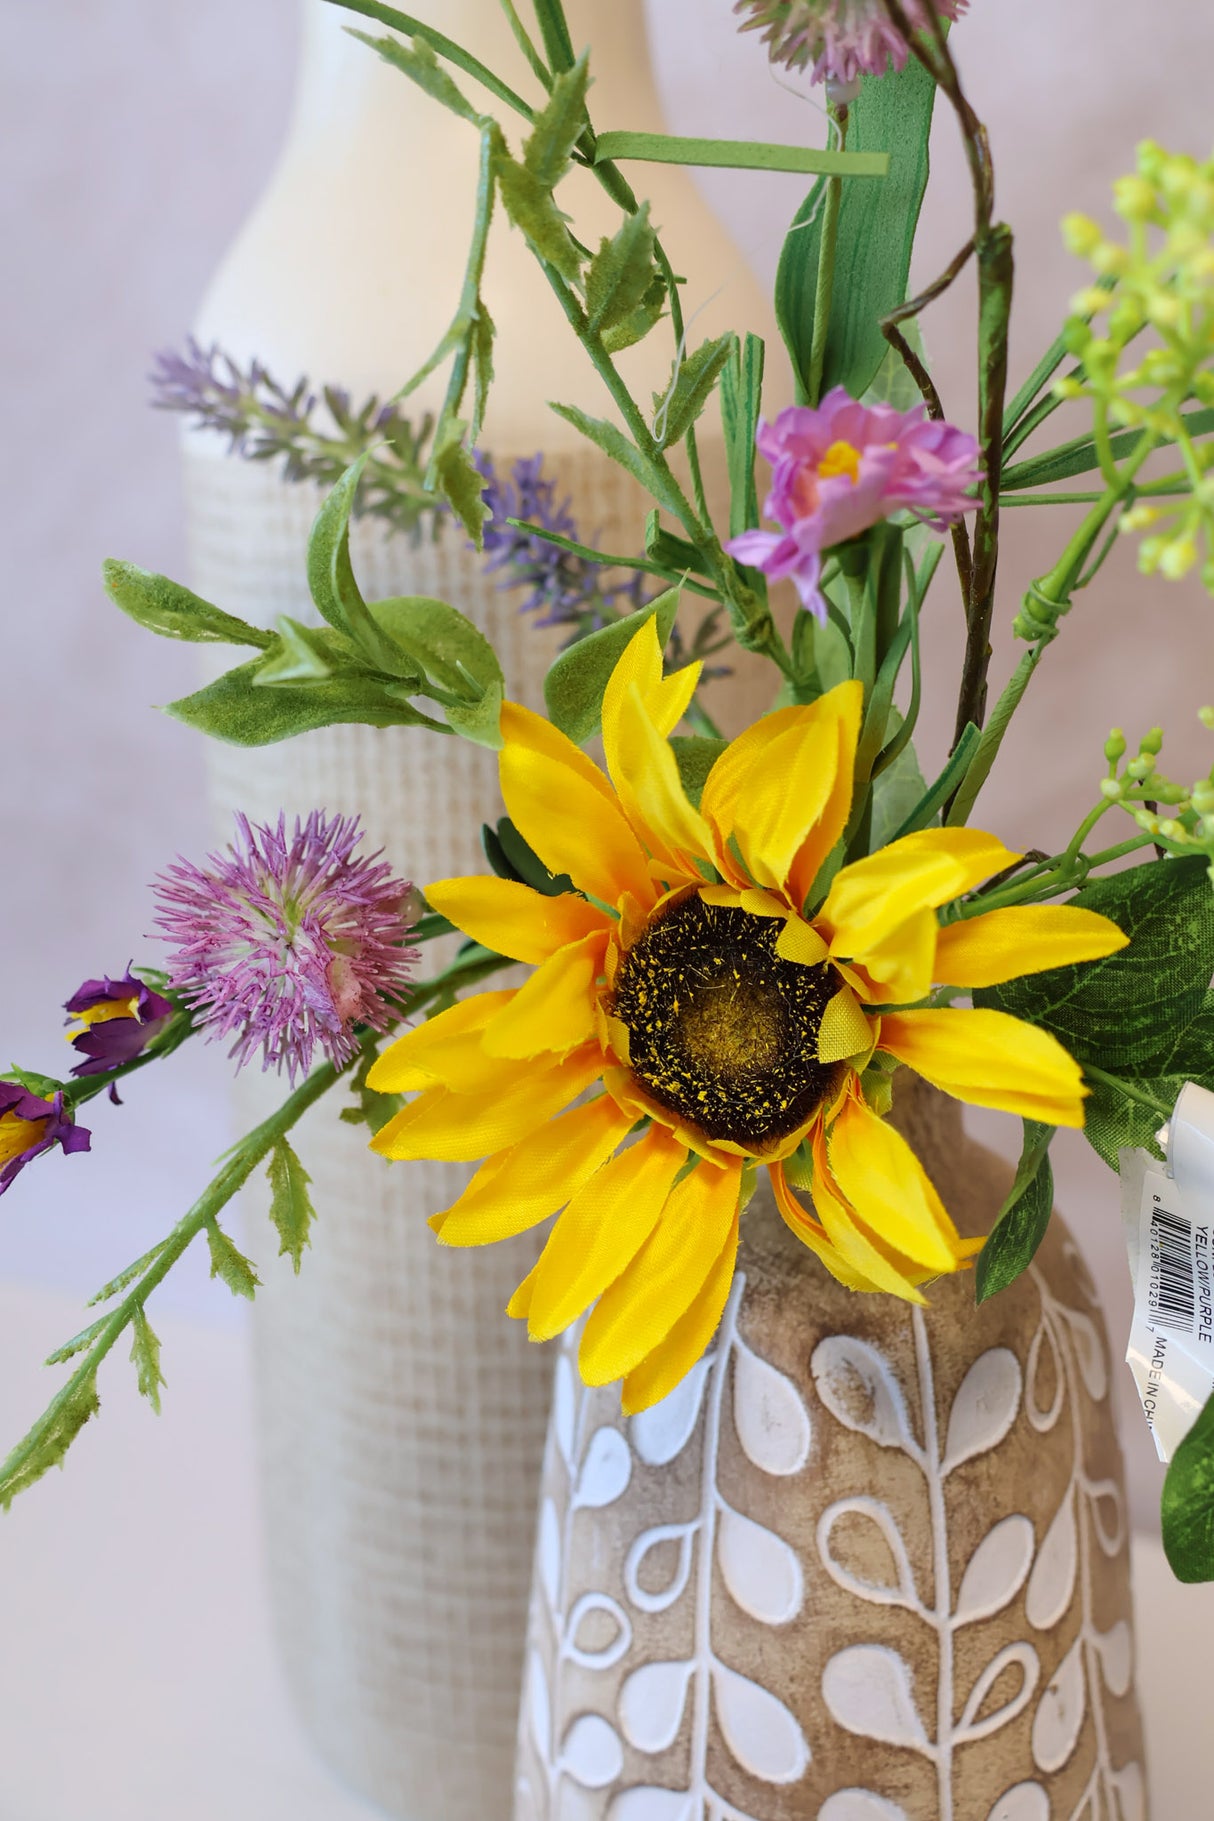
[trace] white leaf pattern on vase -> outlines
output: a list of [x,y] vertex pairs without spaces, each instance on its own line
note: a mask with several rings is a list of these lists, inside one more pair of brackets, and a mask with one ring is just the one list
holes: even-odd
[[541,1511],[537,1559],[538,1573],[550,1607],[554,1609],[558,1606],[562,1554],[559,1516],[552,1498],[546,1498]]
[[987,1821],[1050,1821],[1050,1805],[1047,1793],[1041,1785],[1035,1782],[1023,1782],[1006,1791],[998,1800],[988,1816]]
[[739,1339],[735,1343],[733,1421],[741,1444],[752,1464],[768,1475],[784,1477],[798,1473],[807,1463],[812,1439],[809,1417],[799,1392],[789,1378],[759,1357]]
[[608,1812],[608,1821],[695,1821],[695,1800],[690,1794],[649,1786],[637,1786],[615,1795]]
[[[1040,1676],[1040,1661],[1034,1647],[1022,1641],[1007,1645],[991,1660],[973,1686],[956,1733],[956,1744],[968,1744],[987,1737],[1015,1719],[1025,1708],[1035,1692]],[[1021,1670],[1020,1686],[1002,1707],[982,1716],[982,1708],[1004,1671],[1014,1666]]]
[[[632,1604],[643,1612],[658,1613],[666,1610],[680,1598],[685,1590],[690,1576],[693,1557],[692,1545],[700,1526],[698,1519],[684,1524],[665,1524],[652,1527],[641,1533],[631,1546],[625,1564],[624,1576],[626,1593]],[[640,1577],[648,1556],[667,1542],[677,1542],[678,1550],[673,1574],[666,1585],[650,1589],[643,1586]]]
[[561,1750],[561,1767],[585,1789],[605,1789],[618,1778],[623,1766],[622,1746],[616,1730],[600,1715],[588,1713],[577,1717],[566,1732]]
[[853,1788],[834,1792],[818,1811],[817,1821],[908,1821],[905,1811],[898,1805],[865,1789]]
[[819,1397],[829,1411],[847,1427],[866,1435],[883,1447],[917,1453],[909,1427],[902,1391],[885,1357],[866,1342],[849,1335],[835,1335],[822,1340],[815,1350],[810,1366]]
[[572,1364],[567,1356],[562,1355],[557,1359],[554,1381],[552,1425],[559,1451],[567,1469],[572,1471],[574,1455],[574,1429],[577,1392]]
[[717,1717],[726,1742],[735,1760],[754,1777],[773,1785],[786,1785],[800,1780],[812,1758],[800,1724],[783,1702],[752,1680],[714,1660],[711,1669]]
[[1141,1766],[1135,1762],[1131,1762],[1113,1774],[1112,1781],[1116,1789],[1121,1815],[1121,1821],[1145,1821],[1146,1811],[1146,1794]]
[[1078,1539],[1075,1510],[1075,1486],[1073,1481],[1043,1539],[1029,1582],[1026,1598],[1026,1614],[1031,1625],[1038,1630],[1050,1630],[1068,1609],[1074,1596],[1078,1559]]
[[618,1430],[604,1425],[598,1429],[592,1438],[577,1481],[573,1501],[574,1509],[584,1508],[599,1509],[614,1503],[626,1490],[631,1477],[631,1457],[626,1439]]
[[1127,1622],[1121,1619],[1107,1633],[1097,1633],[1093,1641],[1100,1663],[1105,1683],[1110,1692],[1116,1696],[1124,1696],[1130,1687],[1133,1675],[1133,1643],[1131,1630]]
[[1077,1745],[1086,1712],[1087,1696],[1083,1658],[1083,1637],[1081,1633],[1067,1653],[1042,1694],[1033,1723],[1031,1745],[1035,1763],[1043,1772],[1057,1772],[1068,1762]]
[[800,1561],[790,1546],[775,1533],[722,1503],[720,1510],[717,1540],[718,1562],[728,1591],[740,1608],[761,1624],[776,1626],[790,1622],[801,1609],[804,1597],[804,1582]]
[[[824,1511],[818,1523],[817,1540],[819,1554],[832,1579],[842,1588],[871,1603],[900,1606],[918,1613],[926,1619],[930,1616],[919,1598],[905,1542],[888,1506],[873,1497],[861,1495],[836,1501]],[[890,1553],[897,1575],[895,1582],[876,1582],[861,1577],[836,1558],[833,1551],[832,1534],[839,1520],[850,1515],[860,1516],[871,1522],[879,1531]]]
[[822,1693],[834,1720],[850,1732],[879,1741],[906,1747],[930,1756],[931,1750],[914,1697],[910,1669],[899,1653],[883,1645],[862,1644],[845,1647],[828,1661],[823,1672]]
[[650,1755],[665,1751],[674,1742],[682,1722],[690,1680],[695,1667],[691,1660],[679,1661],[662,1661],[644,1664],[627,1677],[619,1693],[618,1713],[624,1736],[636,1749]]
[[543,1663],[538,1651],[532,1649],[528,1663],[528,1706],[533,1740],[542,1762],[551,1754],[552,1733],[549,1691]]
[[[610,1596],[589,1591],[580,1597],[569,1614],[561,1654],[585,1669],[604,1670],[614,1667],[626,1653],[632,1641],[632,1625],[623,1608]],[[581,1645],[578,1640],[584,1620],[598,1615],[606,1616],[615,1626],[615,1633],[606,1643],[590,1648]]]
[[973,1362],[958,1389],[950,1414],[942,1471],[946,1477],[965,1461],[992,1450],[1008,1433],[1019,1409],[1022,1384],[1021,1368],[1015,1354],[1005,1347],[987,1350]]
[[1028,1573],[1033,1560],[1035,1533],[1031,1521],[1023,1515],[1011,1514],[996,1524],[975,1550],[964,1573],[954,1616],[954,1624],[960,1626],[991,1617],[1004,1609],[1018,1592]]
[[1095,1324],[1086,1313],[1068,1310],[1065,1319],[1074,1343],[1076,1355],[1087,1392],[1094,1402],[1102,1402],[1108,1393],[1108,1373],[1104,1350]]
[[699,1361],[679,1384],[661,1401],[630,1419],[629,1428],[633,1449],[644,1464],[656,1467],[667,1465],[679,1455],[689,1440],[698,1420],[707,1376],[712,1364],[712,1355],[707,1355]]

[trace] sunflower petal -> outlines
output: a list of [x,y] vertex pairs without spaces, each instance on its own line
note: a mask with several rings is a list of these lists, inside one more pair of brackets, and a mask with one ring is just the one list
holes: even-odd
[[651,720],[639,689],[634,685],[618,704],[616,719],[616,777],[623,807],[631,823],[657,861],[666,863],[668,878],[672,866],[678,874],[698,880],[700,875],[694,864],[694,856],[708,857],[712,848],[708,827],[686,797],[672,748]]
[[610,776],[618,783],[627,776],[627,763],[621,750],[619,722],[621,707],[634,688],[638,689],[647,715],[662,740],[669,736],[682,718],[698,684],[703,664],[696,662],[664,679],[663,660],[655,622],[652,617],[632,638],[613,670],[604,694],[601,715],[604,750]]
[[606,1289],[589,1317],[579,1348],[579,1365],[584,1382],[599,1386],[625,1376],[664,1340],[700,1291],[726,1243],[737,1214],[742,1166],[740,1159],[721,1170],[703,1162],[672,1189],[656,1227],[626,1270]]
[[[848,1258],[834,1240],[800,1203],[788,1182],[782,1164],[769,1166],[776,1205],[785,1223],[798,1239],[812,1251],[835,1279],[850,1290],[864,1292],[887,1290],[905,1298],[922,1301],[922,1296],[893,1272],[886,1270],[887,1281],[876,1280]],[[827,1204],[827,1197],[820,1184],[815,1184],[815,1210],[821,1213]],[[845,1216],[843,1205],[835,1202],[840,1222]]]
[[940,977],[937,966],[937,945],[939,926],[935,910],[928,908],[913,912],[881,941],[866,948],[861,960],[854,964],[865,980],[863,996],[866,1003],[877,1005],[913,1003],[925,997]]
[[443,1245],[462,1247],[484,1245],[517,1234],[545,1220],[576,1193],[624,1140],[632,1120],[606,1095],[557,1117],[509,1149],[488,1158],[454,1204],[430,1221]]
[[603,969],[606,931],[599,931],[556,952],[541,964],[484,1032],[482,1041],[487,1055],[508,1058],[527,1058],[546,1052],[565,1052],[592,1039],[596,1033],[595,985]]
[[535,1340],[550,1339],[579,1317],[627,1267],[657,1224],[672,1182],[687,1153],[658,1127],[605,1164],[570,1201],[555,1225],[540,1258],[529,1314],[529,1334]]
[[943,1091],[963,1101],[1060,1126],[1082,1127],[1083,1099],[1086,1094],[1080,1066],[1052,1034],[1003,1012],[982,1008],[943,1008],[884,1015],[880,1046]]
[[825,941],[813,926],[795,913],[787,917],[776,941],[775,950],[780,959],[808,966],[817,966],[826,959],[829,951]]
[[948,1272],[956,1269],[957,1234],[934,1188],[910,1146],[895,1129],[856,1098],[846,1102],[830,1132],[828,1150],[829,1167],[842,1199],[851,1205],[865,1225],[896,1250],[929,1271]]
[[912,833],[841,869],[833,882],[820,916],[833,930],[832,953],[863,961],[866,950],[879,944],[913,913],[943,905],[1020,858],[992,836],[978,830],[938,828]]
[[845,1200],[830,1167],[825,1132],[819,1127],[813,1142],[813,1197],[828,1236],[840,1255],[852,1269],[862,1274],[869,1289],[891,1293],[906,1301],[923,1304],[927,1301],[918,1286],[934,1274],[881,1240],[867,1228],[854,1209]]
[[828,798],[817,821],[807,834],[790,868],[788,887],[791,900],[802,906],[809,897],[818,874],[845,831],[851,811],[854,788],[855,755],[859,737],[863,702],[863,687],[857,680],[838,685],[820,700],[822,707],[833,718],[837,747],[833,781]]
[[1126,946],[1128,939],[1109,919],[1079,906],[1020,906],[997,909],[943,927],[938,934],[935,979],[959,987],[980,988],[999,984],[1023,975],[1105,957]]
[[873,1046],[873,1031],[855,994],[844,984],[828,1003],[823,1013],[818,1035],[818,1060],[829,1063],[861,1055]]
[[475,994],[403,1033],[374,1063],[367,1074],[367,1086],[384,1094],[414,1091],[439,1083],[470,1092],[482,1080],[482,1041],[485,1028],[515,997],[513,989]]
[[723,1246],[696,1298],[659,1345],[625,1377],[622,1389],[622,1407],[625,1415],[633,1415],[657,1403],[676,1387],[702,1356],[713,1339],[726,1305],[734,1275],[740,1221],[736,1213]]
[[783,891],[796,855],[824,813],[835,785],[839,743],[833,718],[822,715],[811,717],[808,710],[805,718],[771,742],[761,761],[752,765],[738,789],[733,805],[733,830],[752,877],[760,885]]
[[450,920],[459,930],[488,948],[522,962],[537,966],[559,949],[610,926],[608,915],[571,892],[549,897],[524,884],[493,876],[444,879],[427,887],[426,898],[432,908]]
[[509,815],[526,841],[554,874],[569,874],[577,888],[604,903],[615,904],[626,891],[651,906],[657,893],[648,873],[648,860],[606,778],[572,742],[540,717],[512,704],[503,709],[502,724],[504,743],[499,762],[501,790]]
[[393,1118],[374,1136],[371,1149],[393,1160],[473,1161],[507,1148],[538,1129],[580,1095],[602,1071],[602,1061],[597,1046],[590,1046],[553,1065],[494,1063],[500,1085],[497,1091],[464,1093],[436,1087],[425,1091]]

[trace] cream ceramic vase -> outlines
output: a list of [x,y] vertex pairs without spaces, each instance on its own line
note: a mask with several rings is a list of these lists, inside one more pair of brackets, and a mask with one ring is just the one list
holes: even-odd
[[[544,1474],[516,1784],[515,1821],[1146,1821],[1142,1735],[1134,1687],[1126,1495],[1110,1400],[1110,1348],[1086,1270],[1057,1215],[1031,1269],[1010,1289],[978,1310],[968,1276],[935,1283],[927,1310],[842,1290],[791,1235],[765,1193],[747,1210],[733,1291],[709,1355],[661,1405],[622,1421],[617,1392],[580,1387],[574,1335],[559,1355]],[[980,1229],[1007,1190],[1006,1167],[963,1136],[957,1107],[923,1088],[899,1099],[898,1118],[963,1231]]]
[[[447,1164],[388,1166],[368,1153],[365,1130],[338,1122],[336,1104],[322,1106],[299,1128],[298,1151],[312,1178],[318,1221],[298,1280],[275,1258],[262,1195],[249,1196],[247,1234],[265,1282],[253,1312],[267,1557],[276,1628],[294,1700],[313,1739],[343,1778],[401,1821],[488,1821],[509,1802],[536,1499],[553,1363],[502,1312],[534,1254],[530,1239],[468,1255],[440,1251],[424,1220],[458,1194],[467,1172]],[[476,184],[477,138],[344,32],[344,23],[379,30],[316,0],[304,0],[302,69],[290,134],[269,187],[235,242],[199,310],[196,335],[290,383],[299,375],[388,396],[441,338],[458,295]],[[402,875],[418,882],[485,869],[479,828],[500,813],[493,753],[421,730],[339,727],[265,749],[210,748],[217,835],[228,838],[231,813],[357,812]],[[546,408],[550,397],[610,409],[525,246],[497,212],[484,290],[498,329],[497,378],[483,440],[500,467],[542,448],[585,533],[624,553],[642,548],[645,503],[632,483]],[[303,555],[318,496],[266,466],[230,459],[220,438],[191,434],[183,443],[194,588],[247,620],[310,619]],[[352,560],[367,598],[413,593],[444,597],[470,615],[496,644],[512,695],[535,706],[558,635],[535,630],[454,530],[414,547],[362,520],[354,526]],[[645,186],[687,281],[689,312],[731,271],[728,301],[707,308],[696,327],[767,327],[760,298],[683,172],[656,168]],[[638,0],[566,8],[578,45],[593,38],[596,116],[606,125],[658,126]],[[415,8],[529,94],[534,88],[495,0],[418,0]],[[662,330],[627,359],[637,387],[663,385],[673,349]],[[238,1119],[249,1125],[279,1099],[282,1085],[247,1071],[236,1086]],[[580,172],[569,185],[597,235],[615,225],[593,179]],[[764,704],[726,687],[718,712],[735,724]],[[441,375],[414,400],[418,413],[441,400]]]

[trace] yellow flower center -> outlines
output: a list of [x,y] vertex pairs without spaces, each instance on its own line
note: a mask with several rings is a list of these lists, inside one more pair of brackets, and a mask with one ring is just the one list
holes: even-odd
[[829,447],[818,466],[818,473],[821,478],[829,478],[839,474],[846,474],[854,486],[858,481],[860,462],[860,454],[854,446],[844,440],[837,440]]
[[86,1027],[116,1019],[137,1017],[138,994],[130,997],[104,1000],[75,1014],[75,1018]]
[[681,900],[656,918],[625,956],[616,984],[613,1013],[628,1028],[630,1066],[653,1100],[690,1121],[709,1138],[753,1147],[784,1136],[802,1125],[825,1094],[836,1071],[818,1060],[817,1044],[822,1015],[833,989],[828,966],[808,967],[781,959],[774,951],[781,921],[734,908],[708,905],[697,894]]
[[0,1167],[8,1163],[34,1145],[42,1138],[47,1122],[46,1118],[26,1120],[11,1112],[0,1116]]

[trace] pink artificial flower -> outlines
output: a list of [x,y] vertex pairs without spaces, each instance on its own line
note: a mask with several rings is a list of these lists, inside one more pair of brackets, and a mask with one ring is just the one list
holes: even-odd
[[783,528],[779,533],[752,529],[732,539],[726,547],[733,556],[776,579],[792,577],[803,605],[825,621],[826,604],[818,589],[822,553],[905,509],[934,530],[943,531],[977,506],[972,492],[980,477],[977,440],[951,425],[928,419],[923,406],[904,413],[887,404],[862,405],[840,387],[829,392],[818,407],[788,407],[770,424],[759,425],[756,447],[773,466],[772,486],[763,511]]
[[[741,30],[761,29],[771,61],[799,71],[812,63],[812,80],[851,88],[863,74],[883,75],[890,63],[899,70],[905,66],[910,47],[893,22],[882,0],[736,0],[735,13],[750,13]],[[932,11],[942,20],[954,20],[967,9],[968,0],[903,0],[903,9],[910,24],[917,30],[927,29]]]

